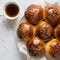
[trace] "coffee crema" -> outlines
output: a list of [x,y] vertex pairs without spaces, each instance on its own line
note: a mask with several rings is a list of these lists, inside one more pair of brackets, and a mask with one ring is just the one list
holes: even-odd
[[19,8],[16,4],[10,3],[12,4],[8,4],[5,9],[5,13],[10,17],[14,17],[17,16],[18,12],[19,14]]

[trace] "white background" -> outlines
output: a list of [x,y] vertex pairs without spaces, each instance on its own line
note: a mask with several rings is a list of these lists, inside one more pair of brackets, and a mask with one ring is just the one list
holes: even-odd
[[[44,5],[44,2],[49,2],[47,3],[51,2],[50,3],[58,2],[58,0],[0,0],[0,60],[26,60],[22,54],[20,53],[19,52],[17,47],[17,43],[19,40],[16,34],[16,28],[19,21],[22,17],[24,14],[24,12],[28,5],[32,4],[33,3],[37,3],[43,5]],[[18,3],[20,7],[20,14],[18,18],[18,19],[11,21],[5,18],[3,14],[3,7],[6,2],[10,2],[8,1],[14,1]]]

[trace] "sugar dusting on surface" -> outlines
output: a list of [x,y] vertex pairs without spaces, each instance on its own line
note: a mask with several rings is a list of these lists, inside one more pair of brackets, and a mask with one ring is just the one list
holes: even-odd
[[37,40],[34,40],[33,44],[36,45],[40,43],[40,41],[36,39]]
[[52,13],[53,11],[53,9],[48,10],[49,13]]
[[56,44],[56,42],[54,42],[53,45],[54,47]]
[[33,8],[35,9],[30,10],[33,14],[37,14],[39,11],[39,9]]
[[29,30],[29,28],[30,26],[25,24],[25,26],[24,24],[25,28]]

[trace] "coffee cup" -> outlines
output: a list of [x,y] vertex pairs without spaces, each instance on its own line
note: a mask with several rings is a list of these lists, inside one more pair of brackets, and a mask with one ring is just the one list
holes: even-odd
[[7,2],[4,6],[4,16],[8,19],[12,20],[15,19],[19,16],[20,10],[19,5],[15,2]]

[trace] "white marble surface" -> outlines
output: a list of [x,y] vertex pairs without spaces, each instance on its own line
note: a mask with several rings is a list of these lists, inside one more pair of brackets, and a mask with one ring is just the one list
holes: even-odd
[[[60,0],[52,0],[54,1],[50,0],[0,0],[0,60],[26,60],[22,54],[20,53],[19,52],[17,47],[17,43],[19,40],[16,34],[16,27],[19,21],[22,17],[27,6],[33,3],[37,3],[44,5],[44,1],[50,2],[53,3],[58,1]],[[5,18],[3,14],[3,7],[6,2],[10,2],[8,1],[14,1],[18,3],[20,7],[20,15],[18,19],[13,21],[11,21]],[[42,3],[40,3],[40,2],[41,2]]]

